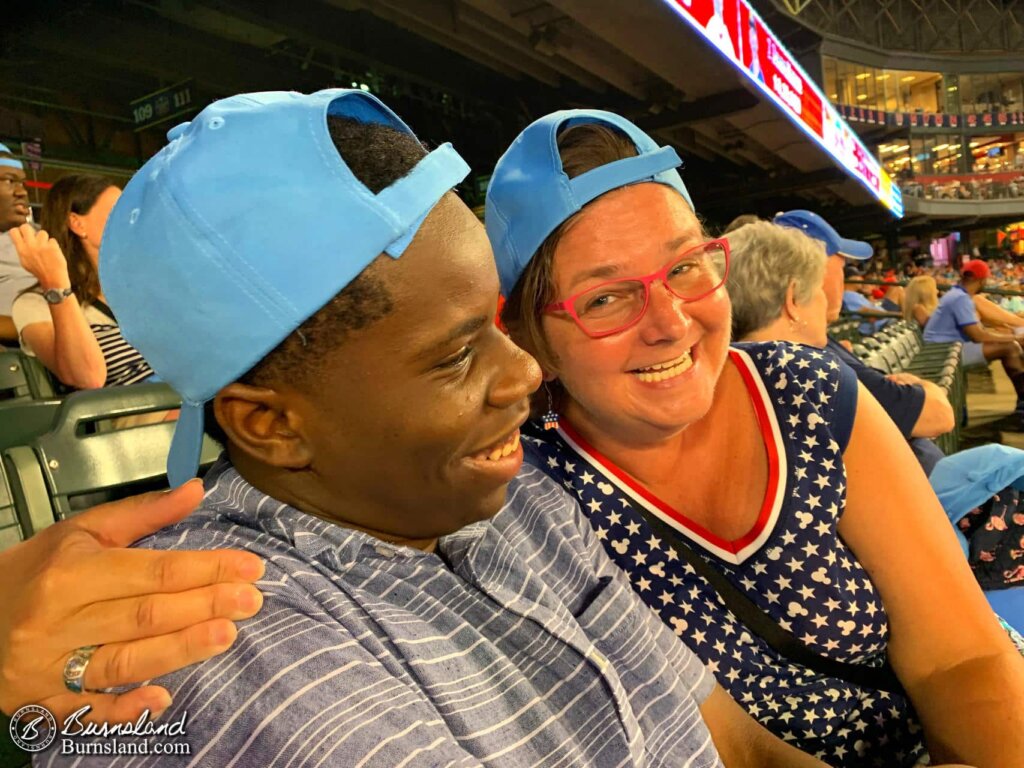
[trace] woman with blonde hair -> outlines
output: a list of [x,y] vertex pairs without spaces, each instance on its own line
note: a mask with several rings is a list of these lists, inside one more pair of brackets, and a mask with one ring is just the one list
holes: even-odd
[[915,322],[922,330],[938,304],[938,290],[935,278],[928,275],[921,275],[910,280],[905,289],[902,308],[904,319],[908,322]]

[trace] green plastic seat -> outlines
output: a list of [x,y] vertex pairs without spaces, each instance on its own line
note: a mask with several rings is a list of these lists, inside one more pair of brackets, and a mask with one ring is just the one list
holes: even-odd
[[[10,447],[2,453],[11,491],[25,535],[32,535],[57,520],[64,519],[93,505],[141,492],[167,487],[166,462],[175,426],[174,422],[160,422],[120,428],[109,426],[110,420],[174,409],[180,406],[180,397],[165,384],[144,384],[72,393],[60,404],[51,430],[33,440],[30,445]],[[201,461],[205,469],[215,460],[221,449],[215,441],[205,438]]]
[[0,551],[16,544],[23,540],[23,532],[17,514],[14,501],[5,472],[0,467]]
[[0,451],[19,445],[26,445],[40,435],[46,432],[53,426],[61,401],[57,400],[18,400],[14,401],[0,401]]
[[[13,400],[15,401],[0,401],[0,451],[16,446],[27,445],[52,427],[60,405],[60,401]],[[26,538],[18,517],[10,485],[0,462],[0,552]]]
[[32,397],[21,353],[16,351],[2,351],[0,355],[0,402],[26,400]]
[[33,399],[51,399],[57,396],[62,389],[55,381],[47,369],[35,358],[14,350],[0,351],[0,403]]

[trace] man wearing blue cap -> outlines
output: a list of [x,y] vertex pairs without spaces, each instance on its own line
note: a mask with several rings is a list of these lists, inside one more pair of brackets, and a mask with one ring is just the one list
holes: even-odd
[[0,344],[18,344],[18,334],[11,315],[11,307],[16,296],[35,282],[35,278],[22,267],[16,251],[5,233],[25,223],[29,215],[28,195],[25,185],[25,175],[22,162],[14,156],[6,145],[0,143]]
[[[228,452],[206,477],[207,495],[198,513],[142,543],[159,548],[243,547],[266,557],[265,604],[224,657],[160,679],[176,699],[164,719],[184,722],[192,754],[160,758],[160,765],[723,765],[821,765],[770,736],[716,686],[710,673],[636,597],[561,488],[536,471],[520,471],[519,430],[540,377],[537,365],[493,325],[499,284],[483,227],[450,190],[469,170],[449,144],[426,154],[406,125],[378,100],[360,91],[331,90],[314,94],[254,93],[217,102],[169,134],[170,144],[144,166],[126,187],[107,224],[100,263],[105,291],[127,337],[184,399],[167,469],[175,486],[196,474],[203,427],[221,432]],[[84,647],[70,683],[86,688],[90,647]]]
[[[854,370],[858,378],[879,402],[909,442],[916,456],[927,474],[944,455],[930,439],[947,432],[955,426],[955,418],[945,392],[935,384],[906,373],[888,375],[869,367],[834,339],[829,338],[827,348],[834,356]],[[799,229],[825,245],[827,258],[825,281],[825,291],[828,303],[828,322],[835,322],[839,318],[843,302],[846,260],[865,261],[871,257],[873,251],[869,243],[842,238],[826,220],[811,211],[794,210],[778,214],[773,221],[777,224]]]

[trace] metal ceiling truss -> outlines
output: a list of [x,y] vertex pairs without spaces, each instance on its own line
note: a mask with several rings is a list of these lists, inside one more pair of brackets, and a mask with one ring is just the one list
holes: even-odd
[[779,11],[822,34],[854,40],[885,50],[895,49],[925,53],[955,53],[1024,52],[1024,3],[1014,0],[799,0],[770,0]]

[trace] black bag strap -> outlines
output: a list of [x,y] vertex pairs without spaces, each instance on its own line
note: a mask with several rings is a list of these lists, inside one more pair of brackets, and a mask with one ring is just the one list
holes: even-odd
[[826,676],[842,679],[861,687],[903,694],[904,690],[888,662],[879,667],[870,667],[842,662],[822,656],[808,647],[766,614],[722,573],[709,564],[684,541],[684,537],[655,516],[633,506],[634,511],[642,515],[655,531],[668,542],[675,543],[677,552],[697,573],[711,584],[725,604],[744,625],[763,639],[781,656]]
[[103,301],[98,298],[96,298],[90,303],[109,317],[116,323],[116,317],[108,305]]

